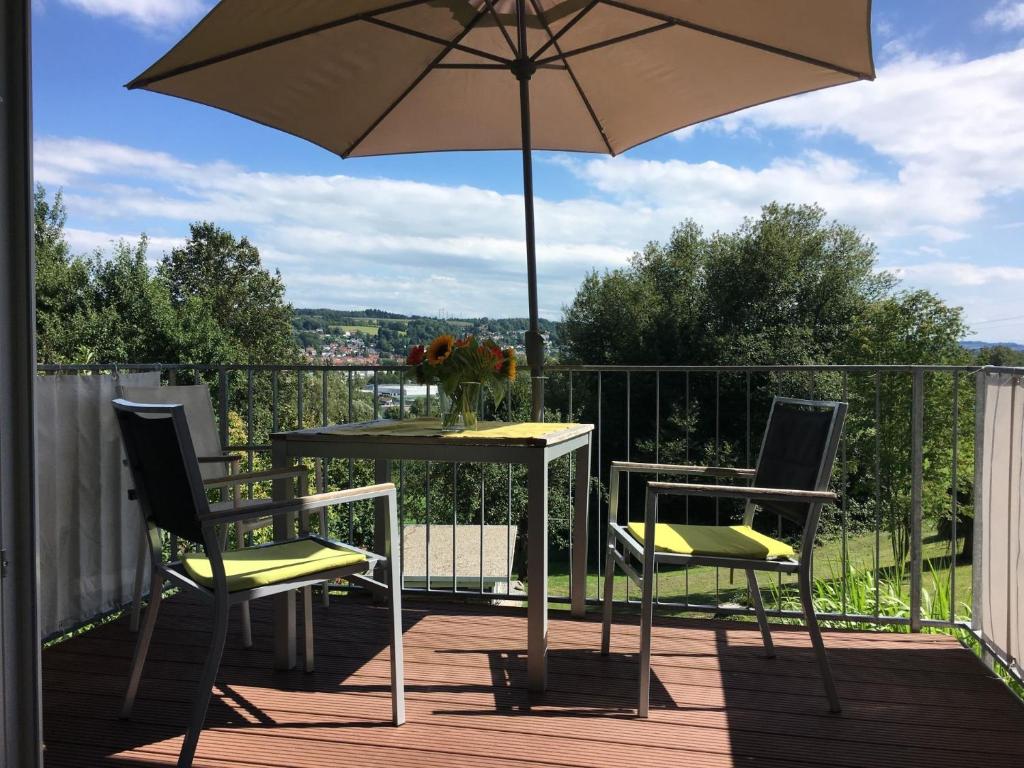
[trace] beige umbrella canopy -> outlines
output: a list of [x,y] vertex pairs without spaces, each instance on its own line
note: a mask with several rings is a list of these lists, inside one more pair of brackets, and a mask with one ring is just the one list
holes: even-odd
[[[874,77],[870,37],[870,0],[404,0],[222,0],[187,36],[129,85],[210,105],[302,137],[344,157],[450,150],[523,149],[530,320],[526,351],[535,380],[542,374],[543,344],[538,334],[531,153],[533,148],[614,154],[679,128],[782,97]],[[534,381],[534,418],[540,415],[540,381]]]

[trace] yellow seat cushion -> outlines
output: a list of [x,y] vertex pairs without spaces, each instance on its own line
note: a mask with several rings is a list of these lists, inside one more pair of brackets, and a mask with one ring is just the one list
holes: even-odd
[[[229,592],[266,586],[365,561],[367,557],[360,553],[329,547],[311,539],[301,539],[263,547],[226,551],[222,553]],[[211,588],[215,586],[210,562],[204,554],[188,553],[182,557],[182,564],[189,576],[197,582]]]
[[[768,560],[793,557],[796,551],[787,544],[769,537],[743,525],[721,526],[690,525],[657,523],[655,535],[655,543],[658,550],[677,554],[727,557]],[[643,544],[644,538],[644,522],[631,522],[628,527],[631,534]]]

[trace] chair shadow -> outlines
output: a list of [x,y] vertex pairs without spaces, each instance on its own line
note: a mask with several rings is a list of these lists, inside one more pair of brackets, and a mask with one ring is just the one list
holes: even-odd
[[[102,682],[103,690],[76,691],[68,686],[91,672],[75,670],[62,656],[76,660],[75,639],[44,652],[44,740],[47,760],[63,765],[99,766],[152,766],[152,760],[142,761],[126,753],[182,738],[186,732],[199,673],[208,651],[208,624],[202,621],[210,608],[183,595],[165,601],[160,613],[131,721],[118,718],[136,636],[128,631],[128,617],[90,631],[86,636],[97,643],[116,641],[120,656],[105,658]],[[347,627],[341,615],[351,602],[362,612],[370,610],[370,599],[348,596],[333,600],[330,608],[314,605],[316,672],[303,672],[301,650],[295,670],[279,671],[272,669],[272,635],[269,600],[252,603],[254,649],[243,649],[237,615],[233,611],[223,658],[211,696],[204,728],[274,730],[391,728],[390,683],[368,684],[348,682],[360,669],[390,649],[387,608],[377,608],[381,625],[368,632],[359,627]],[[282,724],[240,692],[246,686],[285,692],[350,693],[381,693],[380,720],[365,712],[347,720],[343,711],[329,721]],[[90,710],[82,715],[69,712],[60,697],[64,691],[89,696]],[[172,644],[178,632],[205,632],[199,644]],[[408,631],[426,615],[420,611],[403,612],[404,632]],[[296,626],[296,648],[304,647],[302,620]],[[173,765],[180,742],[174,741],[174,757],[167,759]],[[377,617],[360,617],[369,626]],[[341,646],[343,655],[333,653]],[[158,646],[165,644],[162,657]],[[169,603],[178,603],[168,612]]]

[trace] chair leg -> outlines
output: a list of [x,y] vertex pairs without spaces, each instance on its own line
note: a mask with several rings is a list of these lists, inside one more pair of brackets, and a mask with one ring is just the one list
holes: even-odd
[[[399,726],[405,723],[404,659],[402,617],[401,602],[401,590],[395,586],[389,587],[390,599],[389,607],[391,630],[391,645],[390,649],[392,698],[392,715],[393,725]],[[400,583],[397,568],[391,568],[392,586]]]
[[[239,608],[241,621],[242,643],[244,648],[252,648],[253,646],[251,623],[251,615],[249,601],[245,601],[239,604]],[[245,530],[241,524],[237,522],[236,527],[236,541],[239,549],[245,548]]]
[[313,616],[312,611],[312,586],[307,586],[302,589],[303,595],[304,637],[304,668],[305,672],[309,673],[313,672],[315,668],[314,651]]
[[140,681],[143,668],[156,622],[162,595],[163,575],[158,571],[154,570],[151,575],[150,588],[150,598],[141,630],[138,636],[130,673],[128,686],[120,714],[120,718],[130,718]]
[[638,716],[647,719],[649,710],[650,688],[651,639],[653,619],[653,599],[654,569],[653,558],[645,557],[645,564],[650,563],[644,570],[642,588],[641,627],[639,669],[640,676],[639,689]]
[[241,622],[242,642],[244,648],[249,649],[253,647],[250,606],[248,600],[239,604]]
[[228,622],[228,607],[226,597],[218,596],[215,606],[214,627],[209,652],[198,684],[196,697],[193,706],[190,724],[185,737],[178,761],[178,768],[190,768],[193,760],[208,708],[212,690],[222,657],[226,638]]
[[798,576],[800,598],[805,620],[820,669],[831,712],[836,713],[841,712],[841,707],[824,644],[821,635],[814,609],[810,581],[809,567],[806,572],[802,569]]
[[406,720],[405,706],[403,628],[401,595],[402,589],[400,540],[398,527],[396,491],[391,490],[387,498],[387,572],[391,642],[390,655],[392,695],[392,721],[394,726],[401,726]]
[[775,658],[775,653],[769,625],[755,573],[754,569],[747,569],[746,571],[748,586],[762,636],[765,650],[765,654],[767,658]]
[[[320,519],[320,535],[327,540],[329,537],[327,522],[327,508],[322,508],[319,513]],[[329,607],[330,602],[329,587],[329,582],[325,581],[321,586],[322,592],[321,597],[324,608]]]
[[142,540],[140,546],[134,583],[133,602],[130,620],[130,631],[134,633],[138,632],[140,624],[140,619],[142,596],[146,567],[147,551],[149,548],[148,536],[144,527],[142,533]]
[[601,655],[608,655],[610,651],[610,640],[613,612],[614,578],[616,562],[611,553],[611,549],[614,544],[614,538],[609,534],[606,546],[605,571],[605,578],[602,609]]

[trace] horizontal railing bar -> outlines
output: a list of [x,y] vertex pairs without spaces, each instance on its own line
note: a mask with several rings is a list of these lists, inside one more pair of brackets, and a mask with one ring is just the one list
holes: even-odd
[[[545,367],[545,371],[554,373],[581,372],[619,372],[623,373],[640,372],[715,373],[763,373],[796,372],[810,373],[819,372],[875,372],[912,373],[916,371],[931,372],[976,372],[990,369],[977,366],[953,365],[835,365],[828,364],[814,365],[623,365],[556,364]],[[1024,371],[1024,368],[1007,370]]]
[[[825,373],[829,372],[866,373],[911,373],[918,371],[937,373],[1024,373],[1024,368],[964,366],[885,366],[851,365],[777,366],[655,366],[577,365],[562,364],[545,367],[545,371],[552,373],[636,373],[640,372],[685,373]],[[249,364],[201,365],[179,362],[90,362],[90,364],[59,365],[53,364],[40,364],[36,369],[41,373],[57,373],[83,371],[252,371],[256,372],[285,371],[328,371],[405,372],[411,370],[409,366],[396,362],[392,365],[338,366]]]
[[175,364],[153,363],[108,363],[106,364],[38,364],[37,371],[47,373],[76,372],[116,370],[121,371],[191,371],[214,372],[222,370],[231,371],[277,372],[286,371],[364,371],[369,372],[380,371],[405,372],[410,367],[401,363],[376,365],[260,364]]
[[[622,365],[600,364],[553,364],[544,369],[551,373],[610,372],[745,373],[801,372],[805,373],[824,372],[904,373],[923,372],[1000,373],[1023,374],[1024,367],[954,365],[877,365],[855,364],[785,365]],[[37,371],[45,373],[116,370],[149,371],[194,371],[211,372],[221,370],[266,372],[279,371],[327,371],[404,372],[412,369],[403,363],[368,365],[266,364],[222,364],[138,363],[102,363],[98,364],[38,364]]]

